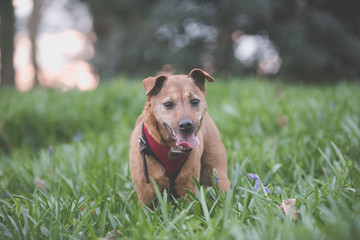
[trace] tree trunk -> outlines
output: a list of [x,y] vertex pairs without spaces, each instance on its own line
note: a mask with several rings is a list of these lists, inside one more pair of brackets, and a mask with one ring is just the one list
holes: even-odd
[[228,29],[224,29],[222,33],[221,32],[218,39],[219,45],[216,54],[215,63],[216,69],[217,67],[217,72],[221,73],[224,77],[226,79],[227,79],[230,73],[234,63],[233,42],[231,37],[232,31]]
[[0,17],[1,15],[0,24],[0,40],[1,62],[1,85],[8,87],[14,87],[15,83],[15,73],[14,66],[13,62],[14,62],[13,58],[14,54],[14,43],[15,25],[15,21],[14,8],[12,4],[12,0],[0,0]]
[[44,4],[44,0],[33,0],[33,10],[30,18],[28,24],[29,37],[31,42],[31,60],[34,68],[35,74],[34,85],[38,84],[38,78],[37,76],[38,72],[37,55],[37,45],[36,40],[40,22],[41,21],[43,5]]

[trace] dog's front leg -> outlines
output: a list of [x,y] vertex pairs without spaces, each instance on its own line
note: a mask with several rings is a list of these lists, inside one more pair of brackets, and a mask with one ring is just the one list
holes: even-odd
[[201,163],[199,159],[200,159],[201,155],[200,151],[193,150],[193,151],[188,158],[176,179],[175,180],[175,186],[174,186],[176,194],[180,197],[184,197],[187,194],[186,189],[190,190],[191,192],[196,193],[196,188],[194,184],[190,181],[193,181],[193,177],[195,177],[198,182],[200,181],[200,175]]
[[[143,182],[135,183],[135,188],[138,195],[139,201],[143,203],[145,205],[149,207],[151,207],[153,200],[157,199],[156,198],[156,195],[154,187],[152,181],[149,183]],[[154,177],[150,175],[150,180],[154,180],[159,189],[161,193],[165,188],[169,188],[170,186],[170,181],[165,175],[161,178]]]
[[130,170],[134,184],[134,187],[137,193],[140,202],[147,206],[151,206],[154,199],[156,199],[156,195],[155,190],[153,186],[152,180],[154,180],[158,187],[161,193],[165,188],[170,188],[171,184],[171,180],[167,177],[164,169],[161,165],[154,157],[150,155],[146,155],[147,167],[149,175],[150,183],[146,183],[144,175],[144,170],[142,165],[141,154],[137,151],[130,151],[130,159],[134,160],[130,162]]

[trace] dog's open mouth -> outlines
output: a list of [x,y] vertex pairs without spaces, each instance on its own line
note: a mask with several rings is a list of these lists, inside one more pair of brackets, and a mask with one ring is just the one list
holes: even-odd
[[183,134],[185,133],[179,133],[177,134],[168,124],[164,123],[164,125],[167,130],[176,143],[176,145],[180,150],[185,152],[198,147],[200,143],[198,138],[196,137],[195,132],[193,133],[189,133]]

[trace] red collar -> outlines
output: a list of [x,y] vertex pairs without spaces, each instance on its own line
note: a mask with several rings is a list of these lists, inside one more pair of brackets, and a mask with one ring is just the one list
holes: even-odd
[[156,158],[158,162],[160,162],[165,169],[167,176],[171,178],[175,178],[190,154],[190,152],[173,151],[170,147],[162,145],[156,141],[155,140],[149,133],[147,129],[143,123],[142,134],[144,139],[150,148],[152,155]]

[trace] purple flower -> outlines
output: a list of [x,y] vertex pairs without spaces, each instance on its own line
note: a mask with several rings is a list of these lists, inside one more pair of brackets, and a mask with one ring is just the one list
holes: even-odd
[[52,155],[52,150],[53,150],[52,146],[49,146],[48,150],[48,154],[50,158]]
[[268,188],[269,187],[265,187],[261,181],[260,178],[257,174],[249,173],[248,174],[248,178],[251,180],[256,180],[255,184],[253,188],[255,190],[259,190],[261,188],[264,192],[267,197],[267,194],[271,192]]
[[76,142],[80,142],[82,138],[82,132],[80,131],[79,130],[74,138],[75,143]]
[[[257,180],[253,188],[255,190],[259,190],[259,185],[260,181]],[[264,187],[266,193],[270,193],[271,191],[267,188],[269,187]]]
[[250,180],[260,180],[260,178],[257,174],[249,173],[248,172],[248,176]]
[[256,181],[256,182],[253,188],[255,190],[259,190],[259,181]]
[[264,188],[266,192],[266,193],[270,193],[271,191],[267,188],[269,187],[264,187]]
[[219,177],[216,169],[214,167],[213,169],[213,173],[212,174],[213,180],[215,185],[218,185],[219,183]]
[[5,192],[4,197],[4,199],[7,199],[9,195],[8,192]]

